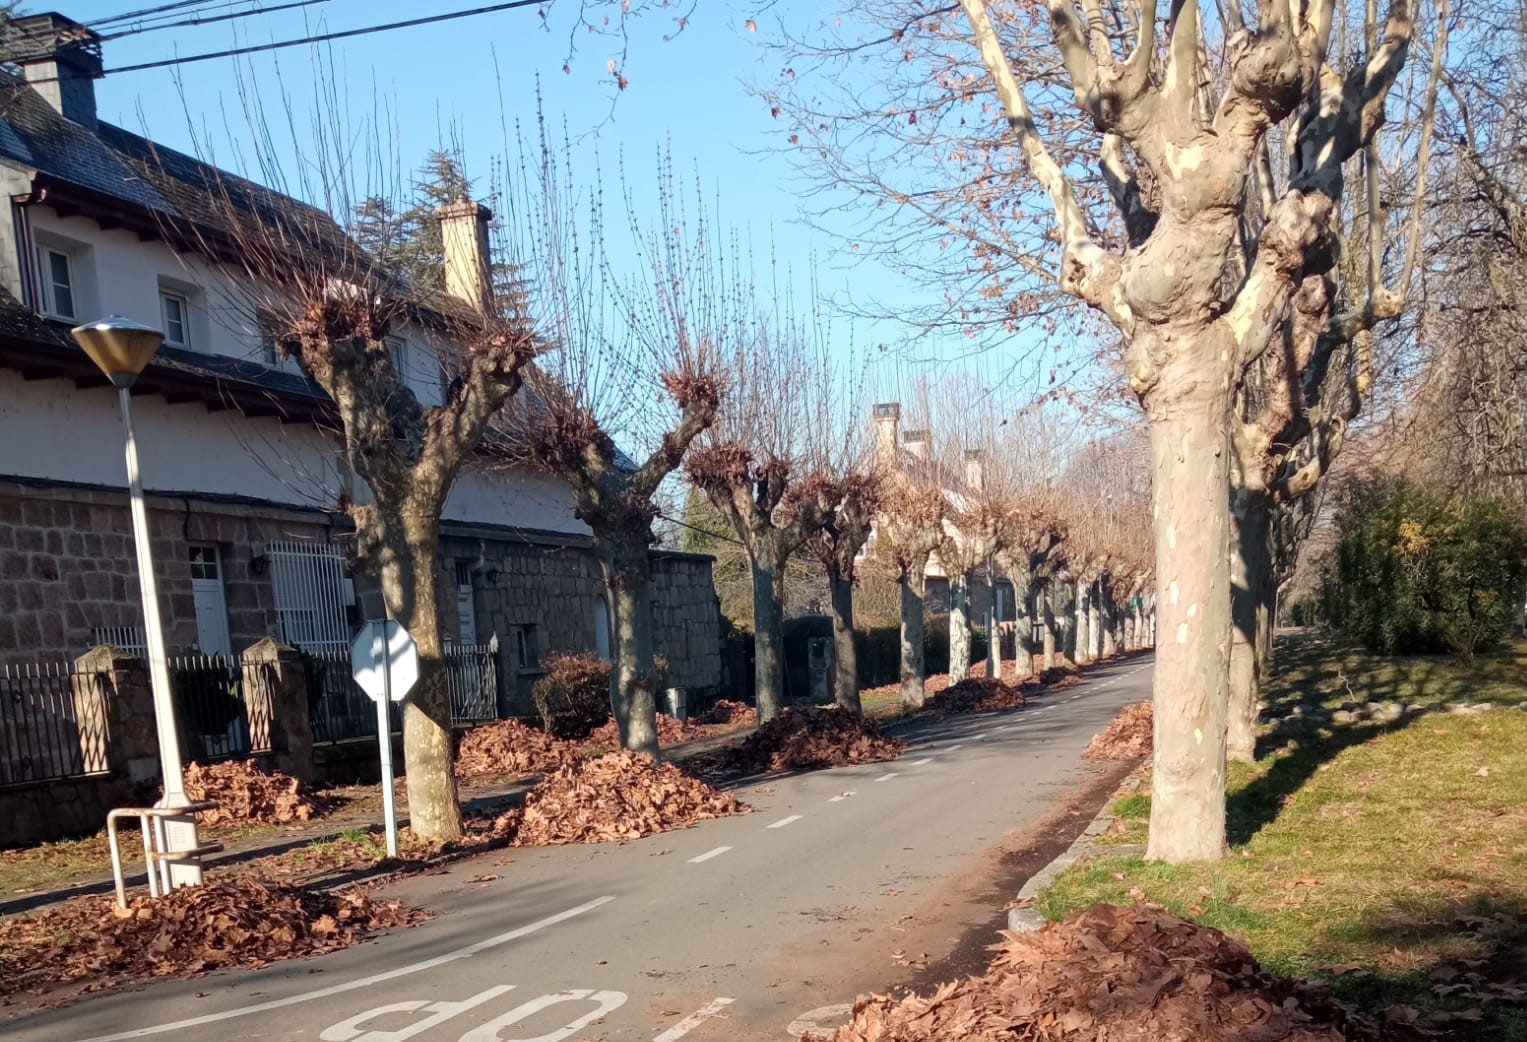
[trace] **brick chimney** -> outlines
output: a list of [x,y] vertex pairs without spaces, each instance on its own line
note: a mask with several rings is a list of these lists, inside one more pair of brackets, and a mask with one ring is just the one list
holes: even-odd
[[4,46],[10,51],[9,60],[20,66],[27,82],[47,103],[64,117],[94,132],[97,123],[94,81],[103,75],[100,37],[90,29],[57,13],[15,17],[5,29]]
[[903,443],[908,452],[920,459],[924,460],[929,459],[931,435],[929,430],[925,429],[907,430],[903,436]]
[[900,403],[880,403],[873,406],[873,414],[875,426],[875,449],[876,463],[883,467],[894,467],[896,460],[896,452],[900,411]]
[[964,451],[965,482],[968,489],[977,493],[984,491],[984,451],[980,449],[968,449]]
[[488,236],[488,227],[493,215],[490,209],[463,196],[455,202],[440,207],[435,211],[441,230],[445,285],[448,294],[479,312],[486,312],[491,306],[493,297]]

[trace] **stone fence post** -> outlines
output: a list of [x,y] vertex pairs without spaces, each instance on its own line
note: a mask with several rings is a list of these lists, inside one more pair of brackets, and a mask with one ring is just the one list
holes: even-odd
[[85,771],[111,771],[134,785],[159,780],[160,770],[152,691],[143,661],[109,644],[97,646],[76,660],[71,686]]
[[312,782],[316,777],[311,720],[311,708],[306,673],[300,652],[267,636],[247,649],[240,657],[246,706],[251,732],[251,746],[254,751],[270,750],[274,768],[305,783]]

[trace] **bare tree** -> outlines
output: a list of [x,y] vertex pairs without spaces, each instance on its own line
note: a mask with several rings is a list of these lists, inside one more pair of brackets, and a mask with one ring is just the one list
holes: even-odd
[[854,596],[859,560],[872,533],[876,514],[881,505],[881,482],[873,467],[864,470],[862,459],[851,471],[817,484],[821,528],[807,540],[806,549],[821,562],[828,578],[833,632],[833,660],[832,690],[836,706],[858,715],[862,713],[858,685],[857,651],[855,637]]

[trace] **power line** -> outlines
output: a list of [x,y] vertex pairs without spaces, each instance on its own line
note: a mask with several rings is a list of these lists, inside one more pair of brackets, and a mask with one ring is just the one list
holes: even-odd
[[547,0],[512,0],[508,2],[390,23],[314,35],[296,39],[268,43],[104,69],[104,75],[147,70],[268,51],[432,24],[474,16],[533,6],[543,5]]
[[179,0],[174,2],[117,15],[94,20],[93,25],[115,25],[153,16],[186,9],[207,6],[211,0]]
[[[142,25],[100,35],[103,42],[159,30],[183,27],[197,27],[214,23],[272,13],[329,2],[329,0],[291,0],[291,2],[270,6],[258,6],[246,10],[213,15],[193,15],[177,21],[167,21],[149,25]],[[234,4],[222,4],[224,8]]]

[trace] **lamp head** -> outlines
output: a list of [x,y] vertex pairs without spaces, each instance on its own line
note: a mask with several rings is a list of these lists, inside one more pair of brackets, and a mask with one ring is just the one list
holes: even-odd
[[164,334],[150,327],[121,316],[112,315],[94,322],[74,328],[71,335],[112,384],[120,388],[130,387],[152,358],[164,340]]

